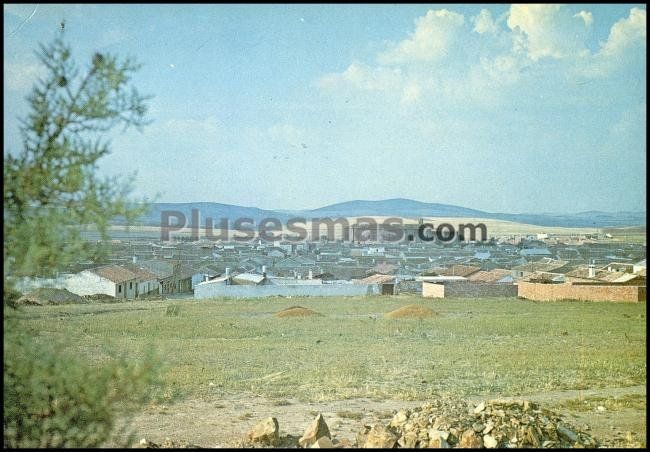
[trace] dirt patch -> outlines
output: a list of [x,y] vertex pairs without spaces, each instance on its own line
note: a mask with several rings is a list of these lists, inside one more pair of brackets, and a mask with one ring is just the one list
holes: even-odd
[[385,317],[390,319],[411,318],[426,318],[435,317],[440,315],[431,309],[425,306],[414,304],[410,305],[404,306],[395,310],[385,314]]
[[[280,425],[280,435],[284,442],[278,447],[296,447],[297,441],[316,414],[322,413],[330,429],[333,440],[355,442],[361,427],[366,424],[385,424],[395,416],[400,409],[416,409],[428,401],[375,400],[364,398],[314,402],[307,402],[294,399],[283,399],[281,405],[275,400],[248,393],[226,394],[217,392],[200,397],[182,400],[165,407],[163,412],[160,405],[150,405],[136,415],[129,423],[137,433],[136,442],[142,438],[159,444],[165,442],[168,437],[177,442],[196,444],[202,447],[219,447],[240,446],[246,434],[259,420],[269,416],[277,417]],[[635,443],[645,444],[645,406],[641,409],[632,408],[617,411],[573,413],[553,403],[575,398],[579,391],[559,391],[501,398],[505,400],[531,399],[550,407],[556,412],[566,416],[566,421],[587,432],[605,446],[629,447]],[[644,396],[646,392],[645,386],[597,389],[581,391],[585,395],[606,397],[633,394]],[[483,396],[470,399],[475,404],[485,400]],[[633,442],[629,441],[627,432],[633,433]],[[250,413],[243,419],[239,418],[245,413]]]
[[39,288],[19,298],[16,302],[17,305],[49,305],[74,304],[87,303],[82,297],[71,292],[65,289],[49,288]]
[[292,306],[276,313],[275,316],[281,318],[296,317],[320,316],[320,314],[310,309],[299,306]]

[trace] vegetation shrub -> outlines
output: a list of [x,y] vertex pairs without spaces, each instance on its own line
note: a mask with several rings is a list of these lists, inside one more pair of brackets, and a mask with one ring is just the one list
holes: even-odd
[[4,447],[97,447],[112,439],[126,446],[133,442],[133,434],[127,431],[129,422],[124,422],[137,407],[149,399],[153,389],[159,385],[157,360],[151,356],[146,356],[140,361],[116,359],[104,365],[97,367],[51,343],[42,344],[31,335],[16,328],[11,319],[4,318]]
[[180,306],[178,305],[168,305],[166,309],[166,315],[169,316],[178,316],[180,313]]

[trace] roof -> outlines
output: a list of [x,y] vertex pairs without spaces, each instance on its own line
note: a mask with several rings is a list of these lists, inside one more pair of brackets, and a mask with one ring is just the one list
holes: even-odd
[[492,283],[496,282],[504,278],[511,276],[511,271],[503,269],[495,269],[488,271],[480,271],[471,275],[466,278],[473,282],[477,282]]
[[144,268],[156,275],[159,279],[168,277],[173,275],[173,264],[169,262],[153,260],[149,260],[140,262],[139,267]]
[[540,271],[536,271],[520,279],[520,281],[536,282],[541,283],[561,283],[566,281],[565,275],[560,273],[555,273]]
[[355,283],[360,284],[390,284],[395,283],[395,276],[379,274],[377,274],[358,280],[356,280]]
[[439,269],[434,271],[440,276],[459,276],[466,277],[481,270],[481,268],[476,266],[454,265],[446,269]]
[[238,284],[259,284],[266,278],[262,275],[250,273],[242,273],[237,275],[232,278],[233,283]]
[[89,270],[97,275],[116,283],[120,283],[131,280],[137,279],[137,275],[129,270],[123,267],[116,265],[110,265]]
[[554,270],[558,269],[567,265],[568,261],[549,259],[550,258],[545,258],[541,260],[536,262],[532,262],[512,267],[512,270],[531,272],[550,272]]
[[158,279],[157,275],[143,267],[140,267],[136,264],[130,264],[126,266],[128,270],[135,274],[138,279],[145,280],[156,280]]
[[443,282],[450,282],[467,281],[467,278],[462,276],[416,276],[415,279],[417,281],[438,283]]
[[525,248],[520,251],[520,254],[525,256],[526,255],[550,255],[552,254],[548,249],[544,248]]

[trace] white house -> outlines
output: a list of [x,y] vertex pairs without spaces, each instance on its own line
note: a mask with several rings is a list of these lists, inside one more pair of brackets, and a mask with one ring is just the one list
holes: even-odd
[[66,282],[66,287],[69,291],[79,295],[106,294],[118,298],[132,299],[136,297],[138,278],[136,274],[125,268],[115,265],[106,266],[84,271],[69,277]]

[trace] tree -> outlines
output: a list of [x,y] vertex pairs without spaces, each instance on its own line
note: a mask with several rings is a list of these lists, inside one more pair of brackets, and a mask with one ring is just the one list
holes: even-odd
[[47,75],[39,80],[28,97],[30,112],[21,122],[22,149],[4,156],[4,251],[5,283],[7,275],[50,275],[79,258],[95,258],[106,250],[80,239],[80,230],[93,224],[104,241],[108,238],[107,229],[110,220],[119,216],[131,221],[144,212],[146,206],[128,200],[132,181],[119,178],[99,178],[96,174],[98,160],[110,153],[106,132],[117,126],[142,128],[146,123],[146,99],[130,83],[131,75],[141,67],[130,59],[120,60],[112,55],[95,53],[87,67],[81,69],[72,58],[70,47],[64,43],[62,32],[49,46],[41,45],[36,54],[47,70]]

